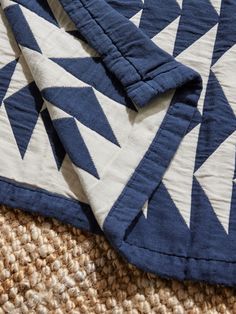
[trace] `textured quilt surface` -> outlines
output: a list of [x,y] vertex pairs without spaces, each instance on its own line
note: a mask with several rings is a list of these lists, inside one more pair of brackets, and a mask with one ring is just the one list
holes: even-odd
[[236,243],[235,163],[236,125],[236,0],[47,0],[0,0],[0,202],[4,204],[58,219],[93,233],[104,233],[113,246],[130,262],[145,270],[167,277],[199,280],[230,285],[236,285]]

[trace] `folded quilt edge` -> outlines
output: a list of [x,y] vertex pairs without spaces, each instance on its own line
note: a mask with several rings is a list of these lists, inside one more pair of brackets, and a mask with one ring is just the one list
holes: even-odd
[[[108,215],[103,226],[106,235],[112,244],[131,262],[144,269],[166,277],[175,277],[179,279],[199,279],[211,282],[219,283],[218,277],[221,276],[221,283],[229,285],[235,283],[232,274],[233,268],[231,268],[232,262],[212,260],[196,259],[191,257],[173,256],[170,257],[162,252],[150,252],[139,247],[131,247],[125,240],[126,233],[130,225],[146,199],[158,185],[165,171],[189,125],[194,114],[201,88],[201,80],[198,74],[185,66],[168,58],[167,65],[168,70],[161,66],[156,70],[147,69],[146,73],[140,76],[141,80],[137,80],[131,84],[120,79],[125,72],[121,73],[109,63],[104,54],[104,62],[107,66],[122,82],[128,94],[133,100],[135,104],[141,107],[147,105],[152,98],[172,88],[178,88],[186,90],[185,86],[191,87],[191,92],[186,92],[184,101],[172,101],[171,107],[168,111],[166,118],[146,154],[133,174],[132,177]],[[167,150],[169,155],[166,159],[166,137],[173,147]],[[165,156],[165,163],[161,165],[159,156],[160,152],[164,152]],[[148,183],[147,190],[143,194],[143,183]],[[148,182],[142,180],[143,175],[146,177],[151,177]],[[88,41],[92,46],[95,42],[91,37]],[[170,267],[164,263],[170,259]],[[156,165],[155,178],[152,176]],[[155,160],[158,155],[159,163]],[[225,265],[229,266],[227,272]],[[137,198],[137,203],[133,201]],[[174,67],[169,69],[170,65]],[[77,27],[81,31],[80,26]],[[158,50],[157,46],[154,50]]]
[[[152,98],[172,88],[177,88],[186,84],[193,92],[186,96],[185,103],[181,103],[180,108],[176,104],[168,111],[167,116],[162,126],[162,135],[158,132],[146,154],[133,174],[131,178],[109,213],[104,223],[103,228],[106,235],[113,246],[131,263],[141,268],[146,271],[152,272],[164,277],[176,278],[182,280],[190,279],[193,280],[200,280],[212,283],[231,285],[235,284],[233,267],[235,263],[230,261],[201,259],[188,256],[181,256],[169,255],[162,252],[151,251],[148,249],[129,244],[125,240],[126,234],[147,198],[159,184],[166,169],[188,127],[195,112],[194,108],[197,103],[201,90],[201,79],[199,75],[185,66],[178,64],[177,68],[173,67],[170,71],[164,71],[164,77],[163,81],[160,71],[147,85],[145,79],[125,87],[129,96],[137,106],[142,106],[147,105]],[[158,156],[160,151],[171,154],[165,160],[166,166],[162,167],[161,163],[154,163],[155,157],[160,160]],[[69,8],[68,12],[73,21],[78,23],[76,7],[73,9]],[[168,134],[171,149],[165,149],[166,142],[163,133],[167,133],[172,131],[172,137]],[[119,77],[122,75],[116,73],[117,69],[112,68],[105,58],[105,62],[109,69]],[[71,1],[61,0],[66,10]],[[93,45],[93,38],[88,36],[87,38],[90,44]],[[80,24],[77,23],[77,27],[81,32]],[[148,177],[148,180],[142,180],[143,176]],[[153,172],[155,172],[155,180],[153,177]],[[165,85],[167,79],[169,83]],[[86,32],[82,35],[86,36]],[[95,45],[95,49],[99,48]],[[219,276],[221,280],[219,283]]]

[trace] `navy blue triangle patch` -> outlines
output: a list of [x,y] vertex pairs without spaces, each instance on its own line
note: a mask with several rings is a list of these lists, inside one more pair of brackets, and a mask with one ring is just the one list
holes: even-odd
[[17,0],[17,2],[38,15],[51,23],[56,25],[57,26],[58,26],[57,22],[52,12],[50,7],[47,2],[48,1],[42,0],[37,0],[31,1],[33,0]]
[[66,154],[65,150],[59,138],[51,120],[49,113],[47,109],[44,109],[41,113],[42,119],[44,123],[45,127],[50,143],[52,150],[57,166],[58,170],[62,167],[61,166]]
[[113,74],[108,71],[104,65],[99,57],[95,58],[88,58],[52,58],[52,60],[62,67],[77,78],[86,83],[94,87],[94,88],[115,101],[128,107],[136,111],[136,110],[132,102],[127,96],[121,84]]
[[149,200],[147,214],[147,218],[145,218],[142,211],[129,229],[126,235],[126,242],[139,246],[162,252],[173,254],[173,253],[177,254],[186,255],[186,252],[190,238],[190,231],[178,209],[176,207],[163,183],[161,183]]
[[227,137],[235,131],[236,127],[236,121],[234,113],[225,96],[221,86],[213,72],[211,72],[209,77],[205,99],[204,106],[202,121],[200,129],[196,159],[195,172],[205,161],[219,146]]
[[53,87],[42,90],[43,97],[47,100],[52,104],[58,107],[69,114],[74,117],[83,124],[92,130],[96,132],[111,142],[119,146],[119,144],[101,107],[91,87],[73,88],[75,87]]
[[130,1],[124,0],[106,0],[106,2],[110,4],[114,9],[124,16],[129,19],[142,9],[143,5],[143,4],[142,0],[128,0]]
[[60,119],[53,120],[53,124],[62,143],[64,147],[66,152],[70,158],[73,163],[78,167],[89,173],[98,179],[99,179],[99,176],[95,166],[90,155],[86,145],[75,122],[74,118],[64,118]]
[[207,0],[199,0],[195,1],[183,1],[183,7],[176,39],[174,51],[174,56],[176,56],[191,45],[211,29],[218,22],[219,18],[217,13],[211,3]]
[[11,25],[14,35],[18,44],[41,53],[41,49],[39,47],[29,26],[19,5],[15,4],[17,5],[11,5],[4,9],[4,12]]
[[11,81],[11,78],[14,72],[17,62],[17,60],[13,60],[13,61],[9,63],[2,68],[0,70],[0,83],[1,81],[0,88],[0,107],[1,105],[3,100],[6,94],[8,88]]
[[235,44],[236,44],[236,1],[234,0],[230,0],[226,1],[222,1],[221,7],[221,11],[217,34],[216,39],[213,56],[212,63],[213,64],[229,49]]
[[143,11],[140,22],[139,28],[143,30],[151,39],[156,35],[173,21],[180,15],[181,11],[179,6],[176,0],[145,0],[144,5]]
[[[215,255],[217,251],[219,255],[218,258],[219,260],[221,253],[223,257],[228,255],[228,250],[230,245],[228,236],[224,229],[224,228],[218,219],[205,193],[201,187],[196,179],[194,177],[193,182],[192,202],[191,217],[191,222],[190,227],[192,235],[192,242],[190,247],[189,245],[189,256],[192,256],[201,258],[205,255],[207,259],[218,259]],[[234,252],[235,250],[235,244],[233,244],[232,247],[234,246]]]
[[43,104],[43,100],[41,96],[40,92],[34,82],[33,82],[18,91],[6,99],[4,101],[5,106],[8,117],[16,140],[22,159],[23,159],[38,118],[41,109]]

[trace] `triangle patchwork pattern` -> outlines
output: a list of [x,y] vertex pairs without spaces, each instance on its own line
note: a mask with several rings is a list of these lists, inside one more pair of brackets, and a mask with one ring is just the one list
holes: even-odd
[[[19,44],[23,46],[39,52],[41,52],[41,50],[38,45],[37,41],[36,41],[32,32],[19,5],[15,4],[5,8],[4,12],[6,15],[10,23],[15,37],[18,43]],[[21,26],[19,30],[19,25]]]
[[179,54],[176,58],[177,61],[181,62],[195,70],[201,75],[202,81],[202,89],[200,97],[198,101],[197,107],[201,115],[202,114],[206,89],[208,81],[211,65],[212,57],[217,30],[217,24],[207,32],[191,45],[186,49]]
[[135,14],[135,15],[130,18],[130,20],[138,29],[140,25],[140,22],[143,10],[142,9]]
[[0,43],[1,41],[0,50],[0,69],[7,65],[9,63],[16,59],[18,59],[20,55],[20,50],[17,44],[6,17],[3,10],[1,6],[0,7]]
[[233,182],[235,166],[236,138],[236,130],[218,147],[195,173],[195,176],[197,179],[208,198],[219,220],[227,233],[228,232],[231,204],[233,186]]
[[[236,14],[236,0],[105,0],[117,11],[135,24],[158,46],[186,65],[197,71],[203,79],[203,87],[196,111],[181,143],[165,173],[162,181],[144,205],[126,233],[126,241],[131,244],[182,257],[186,256],[224,260],[230,250],[236,255],[235,237],[236,233],[236,89],[235,81],[236,65]],[[147,109],[140,109],[141,115],[136,119],[136,108],[126,94],[120,83],[106,68],[97,52],[92,48],[75,28],[74,24],[59,10],[53,13],[58,1],[30,0],[13,1],[4,0],[5,12],[13,30],[14,35],[22,51],[22,57],[18,60],[18,54],[9,54],[10,57],[3,60],[0,70],[0,105],[3,112],[3,129],[7,126],[7,131],[11,136],[11,145],[15,147],[15,154],[18,164],[27,165],[32,161],[35,168],[44,161],[35,147],[46,142],[50,166],[44,167],[53,169],[56,178],[71,174],[71,169],[89,187],[103,177],[106,168],[116,154],[120,152],[120,146],[130,144],[127,139],[133,127],[139,133],[139,123],[148,122],[149,116],[154,119],[153,108]],[[171,104],[189,100],[188,95],[193,85],[189,84],[177,90]],[[26,60],[28,69],[24,72],[25,67],[20,67],[21,58]],[[160,111],[157,120],[162,122],[165,111]],[[39,147],[43,157],[45,144]],[[67,181],[67,192],[73,192]],[[106,184],[106,180],[100,180],[101,186]],[[88,200],[94,202],[96,194]],[[164,96],[160,106],[166,101]]]
[[236,1],[232,0],[228,0],[226,1],[222,1],[221,8],[220,17],[217,35],[212,62],[212,64],[216,63],[219,58],[229,49],[235,44],[236,44],[236,14],[235,14],[231,12],[236,12]]
[[158,187],[154,192],[148,203],[148,207],[146,212],[141,211],[126,234],[126,241],[131,244],[147,248],[161,252],[164,250],[165,253],[173,253],[169,240],[171,239],[175,239],[174,243],[175,247],[174,250],[179,252],[179,254],[184,255],[186,254],[186,250],[187,244],[190,238],[190,231],[172,200],[168,192],[163,183]]
[[168,25],[161,31],[155,36],[152,39],[153,42],[159,47],[168,53],[172,55],[173,55],[174,48],[175,44],[176,36],[179,24],[180,16],[178,16],[175,20]]
[[236,44],[235,44],[222,55],[218,60],[211,68],[219,82],[226,97],[236,117],[236,84],[235,77],[236,65],[235,61],[236,55]]
[[210,1],[212,5],[215,9],[218,14],[219,15],[220,15],[221,7],[222,0],[210,0]]
[[211,72],[209,78],[204,105],[204,109],[203,113],[202,122],[200,130],[199,138],[196,161],[195,170],[199,168],[206,160],[230,134],[232,134],[235,129],[236,131],[236,120],[234,114],[222,89],[218,81],[213,72]]
[[183,139],[179,147],[168,168],[163,177],[163,182],[168,191],[169,194],[179,211],[185,221],[187,226],[190,227],[191,206],[192,198],[192,185],[196,153],[197,144],[199,131],[199,125],[198,125],[190,131]]
[[9,97],[4,100],[5,107],[16,141],[22,158],[23,160],[29,142],[35,126],[37,122],[38,116],[43,104],[43,100],[41,96],[40,92],[34,82],[32,82]]
[[176,39],[174,51],[174,56],[176,56],[191,45],[211,29],[218,22],[219,18],[217,13],[211,3],[207,0],[200,0],[196,1],[183,1],[183,7]]
[[139,27],[151,38],[152,38],[156,35],[179,16],[181,11],[179,6],[176,0],[164,0],[166,1],[158,0],[145,0],[143,10]]
[[43,0],[36,0],[32,1],[28,0],[17,0],[17,4],[18,3],[24,6],[28,9],[32,11],[46,20],[56,25],[57,25],[57,21],[56,21],[54,16],[51,10],[49,5],[48,5],[47,1]]
[[225,253],[228,249],[228,245],[230,245],[228,235],[220,222],[217,218],[213,209],[210,202],[201,186],[199,184],[195,177],[193,180],[193,193],[195,196],[192,201],[191,218],[191,231],[194,238],[194,245],[189,246],[189,255],[198,258],[204,258],[203,254],[209,258],[209,250],[203,250],[207,244],[207,248],[215,248],[214,253],[214,258],[220,259]]
[[[45,56],[51,58],[70,58],[71,56],[76,57],[83,57],[98,56],[98,53],[90,46],[83,41],[79,40],[73,36],[70,35],[62,29],[42,18],[26,8],[22,6],[21,9],[24,15],[24,17],[29,26],[31,31],[34,35],[37,40],[38,46],[40,46],[41,52]],[[28,40],[28,36],[22,33],[22,37],[26,42]],[[50,44],[52,42],[58,43],[55,46]],[[28,44],[28,46],[25,45],[25,47],[30,48]],[[48,40],[44,39],[48,36]]]
[[8,88],[11,81],[11,78],[14,72],[17,62],[17,60],[13,60],[13,61],[4,66],[1,70],[0,68],[0,83],[1,81],[0,88],[0,107],[1,105],[3,100],[6,94]]
[[64,118],[62,119],[53,120],[53,124],[62,143],[67,153],[74,164],[78,167],[89,173],[98,179],[99,177],[97,170],[92,160],[86,145],[75,122],[74,118]]
[[93,130],[108,140],[118,146],[119,144],[107,119],[91,87],[72,88],[68,87],[54,87],[50,88],[47,88],[42,91],[43,97],[52,104],[58,107],[66,112],[75,118],[83,124],[89,128]]
[[45,110],[41,111],[41,116],[45,126],[46,132],[47,132],[50,143],[52,150],[57,166],[58,170],[60,169],[66,154],[65,150],[59,138],[51,120],[49,113],[47,109],[43,109]]
[[127,96],[119,81],[108,71],[101,61],[101,57],[93,58],[88,58],[52,58],[52,60],[80,80],[94,87],[94,88],[117,102],[135,110],[135,108],[131,100]]

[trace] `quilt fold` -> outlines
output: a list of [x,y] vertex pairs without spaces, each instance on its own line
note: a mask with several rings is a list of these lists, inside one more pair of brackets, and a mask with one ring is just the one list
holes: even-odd
[[[63,0],[61,3],[75,24],[78,30],[95,50],[102,56],[103,61],[107,67],[122,83],[128,95],[136,105],[142,107],[149,103],[151,99],[167,91],[181,86],[191,81],[194,86],[193,90],[199,97],[199,91],[201,87],[201,80],[198,73],[184,65],[178,62],[171,56],[154,44],[145,34],[138,30],[134,24],[116,11],[103,0],[93,1],[85,1],[81,0],[75,1]],[[196,99],[193,94],[193,99],[193,106],[196,106]]]
[[[226,74],[231,71],[233,55],[228,57],[226,64],[221,65],[217,37],[222,41],[220,18],[225,22],[229,4],[220,11],[206,0],[196,2],[172,0],[170,5],[149,0],[132,2],[125,9],[122,1],[88,0],[37,0],[23,1],[1,0],[1,25],[0,35],[3,40],[0,64],[0,148],[3,155],[0,167],[0,203],[59,219],[94,233],[103,232],[112,245],[130,262],[147,271],[153,272],[165,277],[200,280],[235,285],[235,255],[228,252],[236,250],[232,240],[234,233],[234,211],[232,206],[230,222],[229,213],[233,195],[234,164],[227,165],[229,156],[235,162],[235,116],[226,98],[232,97],[224,78],[222,67],[226,68]],[[211,12],[201,22],[202,27],[189,20],[188,13],[201,15],[206,11]],[[225,94],[220,94],[221,84]],[[234,44],[227,48],[234,51]],[[217,123],[221,131],[215,131]],[[205,164],[210,162],[210,166],[205,168]],[[223,251],[218,250],[223,245]]]

